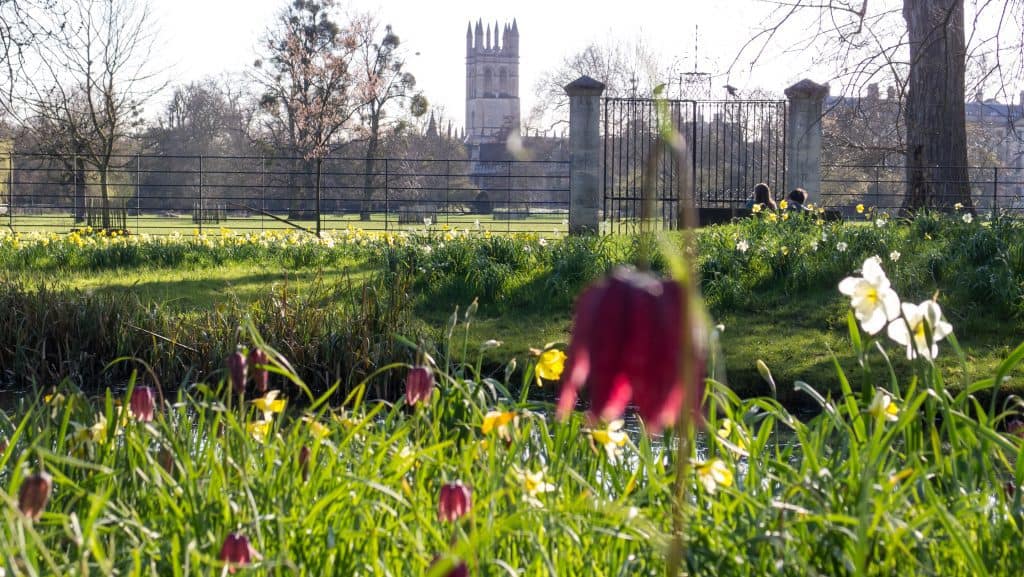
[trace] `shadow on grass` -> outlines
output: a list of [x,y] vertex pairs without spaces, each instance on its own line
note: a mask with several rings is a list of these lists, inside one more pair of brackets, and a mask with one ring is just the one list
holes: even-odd
[[140,301],[146,303],[157,303],[177,310],[202,309],[212,308],[227,298],[242,302],[250,302],[270,291],[274,286],[285,286],[292,290],[302,290],[320,282],[328,284],[349,282],[365,274],[349,268],[326,270],[310,270],[246,273],[233,268],[223,270],[213,269],[179,272],[174,279],[169,275],[146,273],[133,280],[130,273],[77,286],[83,290],[98,295],[129,292],[137,295]]

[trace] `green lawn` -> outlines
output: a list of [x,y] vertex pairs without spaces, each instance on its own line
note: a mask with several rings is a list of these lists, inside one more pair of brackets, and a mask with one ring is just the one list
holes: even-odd
[[[253,232],[294,228],[286,223],[268,216],[231,217],[216,223],[199,224],[194,222],[189,214],[176,217],[154,214],[127,217],[127,228],[134,234],[168,235],[177,232],[181,234],[191,234],[201,229],[205,233],[218,233],[222,227],[239,232]],[[458,214],[439,214],[432,218],[432,227],[439,231],[444,226],[466,230],[486,230],[497,233],[534,232],[542,235],[564,234],[567,230],[566,220],[569,214],[565,211],[529,214],[517,219],[502,219],[500,212],[488,215]],[[341,231],[350,227],[376,231],[422,230],[425,226],[422,221],[411,223],[399,223],[399,214],[372,213],[370,221],[361,221],[358,214],[325,215],[321,223],[322,231]],[[0,226],[22,233],[41,232],[53,232],[61,234],[86,227],[83,223],[75,223],[72,215],[58,216],[17,215],[0,218]],[[316,220],[293,220],[293,224],[315,231]],[[287,219],[287,214],[276,214],[279,219]]]
[[[745,396],[767,394],[768,388],[755,369],[758,358],[769,364],[778,383],[780,398],[796,405],[810,400],[792,390],[792,383],[800,379],[826,390],[837,390],[833,353],[848,372],[857,368],[850,349],[845,315],[847,299],[834,290],[827,289],[802,295],[798,304],[782,295],[767,300],[761,310],[736,309],[712,319],[726,328],[721,337],[721,351],[725,360],[725,372],[718,374],[735,390]],[[136,294],[143,303],[157,303],[182,311],[205,310],[227,301],[248,303],[283,287],[300,294],[316,284],[357,286],[375,271],[367,265],[293,269],[280,265],[264,266],[250,262],[198,268],[120,270],[61,274],[61,282],[69,287],[95,293]],[[480,354],[479,344],[491,339],[502,341],[502,346],[482,351],[485,370],[497,376],[503,374],[505,364],[515,357],[522,368],[529,357],[529,350],[553,342],[568,342],[571,325],[571,310],[506,310],[492,302],[482,302],[466,336],[461,326],[453,337],[453,356],[462,358],[464,341],[467,361],[475,362]],[[980,313],[953,320],[968,361],[967,380],[948,343],[942,343],[939,362],[953,386],[988,376],[1019,342],[1015,338],[1024,333],[1018,321]],[[469,303],[420,302],[414,311],[424,326],[440,339],[456,305],[462,313]],[[900,350],[892,348],[888,351],[897,367],[907,366]],[[1017,392],[1023,390],[1019,380],[1008,382],[1008,389]],[[36,280],[54,279],[53,275],[33,275]]]

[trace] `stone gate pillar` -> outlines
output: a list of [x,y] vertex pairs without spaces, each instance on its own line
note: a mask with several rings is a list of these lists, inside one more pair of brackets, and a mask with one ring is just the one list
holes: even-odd
[[[789,189],[801,187],[807,190],[809,200],[816,203],[821,203],[821,184],[822,120],[823,103],[829,92],[829,86],[818,84],[808,79],[804,79],[784,91],[788,101],[786,144],[786,184]],[[779,195],[785,195],[789,190],[781,190]]]
[[600,100],[606,85],[585,75],[564,87],[570,101],[570,126],[569,130],[570,162],[570,189],[569,234],[591,234],[599,232],[599,212],[602,176],[601,167]]

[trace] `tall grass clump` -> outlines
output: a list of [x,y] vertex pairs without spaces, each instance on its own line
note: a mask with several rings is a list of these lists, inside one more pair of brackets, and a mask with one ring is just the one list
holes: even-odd
[[[130,362],[110,364],[113,359],[128,358],[146,363],[165,385],[177,386],[217,377],[225,357],[244,341],[245,327],[252,326],[291,359],[293,370],[318,391],[324,391],[339,378],[346,383],[358,382],[381,366],[409,354],[395,336],[402,335],[415,339],[418,329],[411,316],[406,286],[379,282],[357,283],[345,279],[331,284],[320,279],[301,291],[284,284],[270,287],[252,302],[225,300],[209,310],[179,310],[141,301],[132,292],[84,292],[49,284],[27,285],[13,281],[0,281],[0,364],[6,369],[1,377],[7,386],[48,388],[68,378],[77,386],[88,390],[124,384],[137,366]],[[392,385],[381,379],[373,393],[393,397]]]

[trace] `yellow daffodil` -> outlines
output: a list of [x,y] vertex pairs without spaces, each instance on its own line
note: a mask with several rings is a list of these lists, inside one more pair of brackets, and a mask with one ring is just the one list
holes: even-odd
[[781,210],[786,210],[788,207],[788,201],[786,200],[781,200],[778,205]]
[[709,494],[715,494],[719,487],[731,487],[733,483],[733,473],[722,460],[718,458],[698,464],[696,471],[698,479]]
[[894,487],[909,477],[914,474],[914,469],[910,468],[906,468],[902,470],[889,476],[887,484],[890,489]]
[[97,418],[97,422],[90,427],[78,427],[73,437],[76,442],[98,442],[105,437],[107,430],[107,422],[104,415],[100,414]]
[[605,429],[596,429],[589,431],[592,441],[604,449],[611,463],[615,463],[621,453],[621,447],[626,444],[628,437],[626,433],[621,431],[624,423],[622,419],[612,421]]
[[271,421],[267,420],[259,420],[251,422],[246,425],[247,431],[258,443],[265,443],[266,439],[270,432]]
[[302,420],[307,423],[309,431],[314,438],[318,440],[321,440],[327,437],[330,433],[330,429],[321,423],[312,416],[308,415],[302,418]]
[[508,440],[511,438],[510,433],[510,424],[514,424],[516,413],[511,411],[502,412],[500,411],[490,411],[485,415],[481,428],[482,434],[487,435],[494,431],[502,438]]
[[856,207],[856,211],[859,215],[860,214],[864,213],[865,209],[864,205],[862,204],[857,204]]
[[763,204],[754,204],[751,209],[752,213],[756,214],[760,212],[763,208]]
[[271,420],[273,413],[282,413],[286,405],[286,399],[276,399],[281,392],[277,390],[270,390],[262,397],[251,401],[255,408],[264,413],[264,420]]
[[778,216],[773,212],[769,212],[767,216],[767,220],[770,222],[774,222],[773,223],[778,221]]
[[559,379],[563,371],[565,362],[567,357],[565,353],[558,349],[550,349],[540,354],[535,372],[538,380],[539,386],[541,379],[554,381]]
[[748,444],[746,435],[742,428],[735,425],[731,419],[726,418],[720,421],[720,427],[716,433],[719,438],[733,444],[738,451],[746,452]]
[[892,400],[891,396],[879,390],[875,395],[867,410],[870,415],[876,419],[883,418],[887,421],[897,421],[899,417],[899,408],[896,402]]

